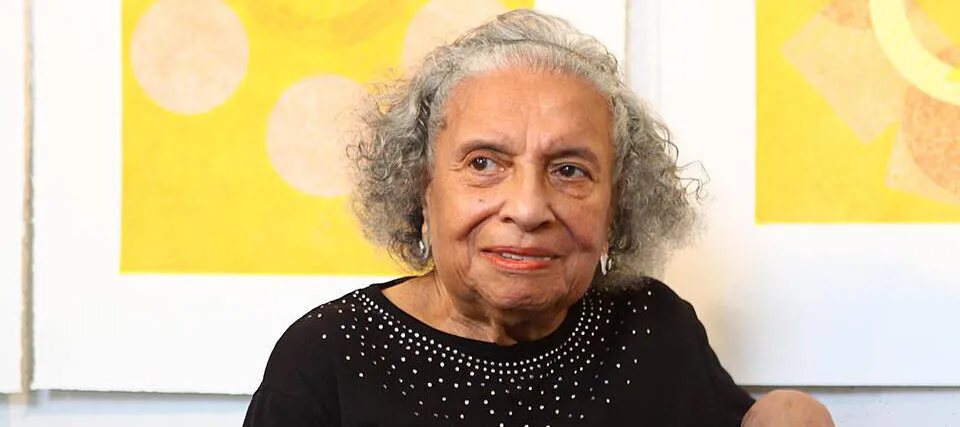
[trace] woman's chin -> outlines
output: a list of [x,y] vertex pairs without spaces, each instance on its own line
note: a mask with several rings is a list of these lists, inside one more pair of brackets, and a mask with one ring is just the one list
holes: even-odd
[[478,291],[489,307],[505,312],[518,311],[541,311],[548,310],[567,297],[566,289],[561,289],[554,283],[547,284],[527,283],[523,281],[512,280],[501,284],[489,283]]

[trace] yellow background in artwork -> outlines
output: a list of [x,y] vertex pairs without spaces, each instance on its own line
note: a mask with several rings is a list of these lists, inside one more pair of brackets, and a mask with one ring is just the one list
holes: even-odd
[[[375,275],[397,274],[398,266],[364,240],[350,212],[346,197],[325,198],[306,195],[284,182],[269,161],[265,139],[269,114],[283,92],[297,81],[320,74],[340,74],[363,84],[380,80],[399,63],[406,26],[427,0],[371,0],[366,3],[379,3],[363,21],[341,26],[342,33],[319,31],[312,25],[334,15],[355,12],[326,10],[340,2],[281,0],[228,0],[246,28],[250,49],[250,63],[246,76],[229,100],[206,113],[185,116],[163,109],[149,99],[132,73],[129,54],[132,34],[140,18],[154,2],[150,0],[123,0],[123,169],[121,271],[129,273],[203,273]],[[288,16],[270,16],[268,12],[276,2],[308,19],[297,20]],[[533,7],[533,0],[504,0],[508,8]],[[353,44],[342,40],[361,40]]]
[[[899,129],[899,121],[890,125],[875,139],[867,143],[859,140],[849,126],[842,120],[796,68],[785,57],[781,48],[831,1],[825,0],[757,0],[757,157],[756,218],[759,223],[887,223],[910,222],[960,222],[960,206],[935,201],[890,188],[885,183],[890,155]],[[956,45],[960,46],[960,3],[955,0],[921,0],[916,3]]]

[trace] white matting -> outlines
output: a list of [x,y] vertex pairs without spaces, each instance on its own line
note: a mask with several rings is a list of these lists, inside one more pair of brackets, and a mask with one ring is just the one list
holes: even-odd
[[25,82],[25,27],[24,2],[19,0],[0,2],[0,95],[0,141],[0,350],[0,394],[20,391],[21,365],[22,260],[24,168]]

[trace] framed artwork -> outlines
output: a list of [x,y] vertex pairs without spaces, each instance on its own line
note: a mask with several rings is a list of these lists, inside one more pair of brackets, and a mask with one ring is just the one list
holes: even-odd
[[960,342],[950,339],[960,321],[960,269],[954,248],[960,239],[960,163],[950,160],[960,145],[960,89],[955,52],[960,44],[960,5],[952,1],[825,0],[789,2],[766,0],[733,4],[698,0],[662,2],[662,113],[675,133],[682,159],[705,167],[705,230],[695,245],[679,253],[667,271],[666,279],[695,304],[720,355],[737,380],[752,385],[960,386]]
[[[810,5],[789,5],[760,1],[758,23],[758,86],[757,217],[758,223],[960,223],[960,158],[956,154],[960,137],[960,68],[953,67],[960,62],[960,21],[951,20],[960,10],[954,1],[907,2],[900,0],[863,1],[830,1],[818,8]],[[782,34],[785,26],[793,31]]]
[[284,328],[306,310],[362,286],[406,273],[364,241],[350,213],[343,144],[355,122],[351,112],[371,84],[405,74],[429,49],[498,13],[517,7],[535,7],[567,17],[622,56],[626,49],[626,3],[622,0],[588,6],[576,1],[492,0],[437,0],[304,2],[295,0],[123,0],[117,3],[42,2],[36,5],[36,99],[35,389],[53,389],[231,393],[250,393],[256,388],[270,350]]
[[0,354],[0,393],[12,393],[21,391],[21,340],[22,292],[22,272],[24,225],[23,217],[25,173],[25,134],[26,106],[25,53],[26,39],[24,2],[14,1],[0,4],[0,93],[6,94],[0,100],[0,184],[0,275],[0,348],[4,349]]

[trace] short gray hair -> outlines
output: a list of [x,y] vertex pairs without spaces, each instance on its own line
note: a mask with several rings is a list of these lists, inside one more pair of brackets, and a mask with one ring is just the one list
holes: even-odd
[[353,163],[356,185],[353,195],[353,206],[366,237],[412,269],[422,271],[430,268],[432,261],[421,249],[424,193],[429,182],[433,157],[433,139],[443,120],[444,105],[453,87],[465,78],[508,67],[524,67],[575,76],[593,84],[608,101],[612,118],[612,132],[615,151],[613,222],[609,237],[609,255],[614,260],[615,274],[595,278],[595,285],[607,287],[625,285],[657,270],[671,250],[688,237],[695,221],[701,181],[681,178],[676,146],[671,142],[667,128],[652,115],[626,84],[616,57],[594,38],[584,34],[562,19],[531,10],[515,10],[498,16],[487,23],[471,30],[452,43],[434,49],[410,78],[396,81],[375,90],[376,100],[363,117],[364,126],[355,142],[347,150]]

